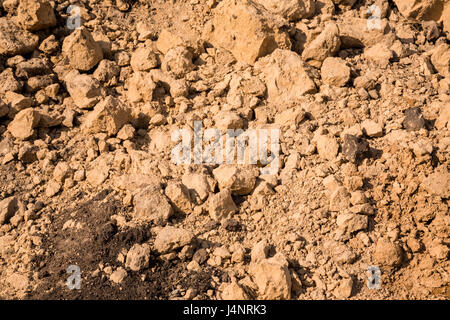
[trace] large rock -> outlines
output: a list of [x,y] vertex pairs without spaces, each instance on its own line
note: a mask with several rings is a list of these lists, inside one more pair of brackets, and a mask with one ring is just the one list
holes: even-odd
[[174,48],[170,49],[164,57],[161,68],[162,70],[178,79],[184,77],[188,73],[194,69],[194,65],[192,61],[194,56],[188,48],[181,46]]
[[327,57],[331,57],[335,55],[340,49],[341,41],[339,35],[339,29],[335,23],[329,23],[319,35],[310,43],[306,47],[302,53],[302,58],[310,64],[317,67],[320,67],[322,63]]
[[125,266],[133,271],[139,271],[143,269],[148,267],[149,263],[150,252],[150,248],[148,244],[134,244],[128,252],[126,258]]
[[128,100],[132,103],[143,102],[148,102],[152,101],[153,97],[153,92],[156,87],[156,85],[151,76],[150,73],[144,72],[134,72],[132,76],[128,79],[127,84],[127,96]]
[[214,46],[222,47],[232,52],[237,60],[252,64],[259,58],[269,54],[281,45],[283,48],[283,41],[286,47],[290,47],[289,39],[287,34],[279,31],[277,25],[280,26],[284,23],[279,21],[262,6],[250,0],[225,0],[220,2],[214,11],[214,16],[210,30],[207,30],[205,36]]
[[283,256],[278,254],[270,259],[266,259],[257,263],[251,263],[249,267],[249,272],[257,286],[259,295],[258,298],[265,300],[285,300],[291,298],[291,289],[292,283],[287,261]]
[[291,102],[306,94],[316,93],[317,89],[315,83],[311,78],[304,63],[299,55],[292,51],[277,49],[269,56],[263,58],[255,64],[255,68],[261,72],[267,87],[267,94],[269,102],[282,104]]
[[15,25],[12,21],[4,17],[0,19],[0,55],[4,54],[8,56],[23,55],[32,52],[37,46],[39,41],[39,37],[27,31],[22,29]]
[[428,193],[444,198],[450,198],[450,173],[448,169],[443,165],[435,169],[435,172],[431,174],[426,178],[422,181],[422,186]]
[[241,195],[245,195],[249,194],[253,191],[259,171],[257,168],[250,166],[242,166],[230,165],[224,164],[213,170],[214,177],[218,182],[220,190],[229,189],[232,194]]
[[346,64],[344,60],[340,58],[329,57],[324,60],[321,69],[321,73],[322,81],[326,84],[334,86],[341,87],[345,86],[350,79],[350,68]]
[[192,209],[192,202],[189,191],[186,186],[181,183],[182,182],[170,181],[165,189],[165,194],[170,200],[176,210],[180,212],[187,213]]
[[214,195],[209,199],[209,213],[210,217],[214,219],[219,221],[223,219],[230,218],[238,209],[233,200],[231,196],[231,192],[227,189],[225,189]]
[[8,222],[10,218],[14,215],[18,208],[18,203],[16,198],[14,197],[10,197],[4,199],[0,201],[0,226]]
[[434,67],[441,75],[445,77],[450,78],[450,45],[443,43],[442,43],[434,49],[434,52],[431,57],[431,61]]
[[316,8],[314,0],[255,0],[262,5],[271,12],[282,16],[290,21],[295,21],[300,19],[309,18],[314,14]]
[[389,268],[398,266],[401,264],[403,256],[403,252],[401,248],[398,244],[392,242],[383,238],[378,240],[375,246],[373,253],[373,259],[376,264],[381,267],[385,267]]
[[132,55],[131,58],[131,65],[134,71],[148,71],[152,69],[157,68],[160,64],[159,58],[157,54],[153,51],[151,47],[142,47],[137,49]]
[[170,226],[167,226],[160,230],[157,235],[154,243],[154,247],[158,252],[162,254],[176,250],[185,246],[189,244],[193,241],[194,237],[193,233],[183,229]]
[[30,31],[36,31],[46,29],[52,27],[56,25],[56,17],[53,9],[50,3],[46,0],[21,0],[18,9],[18,20],[20,25],[24,28]]
[[20,140],[25,140],[31,137],[34,133],[34,129],[38,124],[40,120],[40,114],[36,111],[31,108],[27,108],[17,113],[13,121],[8,125],[8,129],[14,137]]
[[99,63],[103,58],[103,52],[101,47],[94,39],[89,31],[84,28],[78,28],[65,38],[62,48],[63,53],[68,59],[71,67],[78,70],[87,71],[91,69]]
[[384,41],[390,43],[395,40],[395,35],[391,31],[390,27],[386,19],[381,19],[380,22],[379,28],[373,28],[369,25],[367,19],[357,18],[351,18],[349,17],[338,23],[338,27],[341,41],[341,48],[362,48],[366,46],[371,46]]
[[159,225],[167,223],[168,219],[173,215],[173,210],[165,195],[162,192],[161,188],[157,185],[150,185],[138,191],[134,196],[134,212],[133,217],[139,220],[146,221],[151,221]]
[[15,78],[13,70],[11,68],[7,68],[7,69],[0,73],[0,94],[4,94],[10,92],[19,92],[22,90],[23,86],[21,82],[20,82]]
[[87,132],[94,133],[98,133],[102,132],[106,133],[110,136],[115,135],[123,126],[131,121],[131,111],[123,102],[116,98],[109,96],[96,105],[93,110],[87,115],[83,125]]
[[74,102],[78,107],[83,109],[92,107],[98,103],[101,97],[102,92],[101,91],[100,83],[89,75],[85,74],[80,74],[78,71],[74,70],[68,73],[65,77],[66,84],[67,90],[72,98]]
[[405,17],[410,19],[423,20],[427,21],[432,20],[439,21],[442,16],[444,8],[444,2],[449,2],[444,0],[394,0],[400,13]]

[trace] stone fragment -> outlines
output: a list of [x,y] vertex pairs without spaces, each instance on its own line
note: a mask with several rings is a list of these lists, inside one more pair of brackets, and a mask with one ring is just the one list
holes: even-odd
[[401,264],[403,257],[403,252],[401,248],[398,244],[394,243],[389,240],[383,238],[378,240],[375,246],[372,256],[377,266],[390,268],[399,266]]
[[358,162],[362,160],[369,149],[369,145],[367,141],[354,135],[346,134],[343,141],[342,150],[343,157],[349,161],[354,163]]
[[103,52],[101,47],[94,39],[91,34],[86,28],[82,27],[74,30],[71,34],[64,39],[62,50],[63,54],[68,58],[71,67],[78,70],[87,71],[91,69],[99,63],[103,58]]
[[160,230],[157,235],[154,244],[155,249],[162,254],[170,252],[181,248],[185,246],[190,244],[194,239],[194,235],[190,232],[184,229],[168,226]]
[[191,51],[185,47],[179,46],[173,48],[168,51],[164,57],[162,62],[161,69],[165,72],[173,76],[177,79],[185,77],[186,75],[194,69],[193,59],[193,55]]
[[233,200],[231,196],[231,192],[227,189],[223,189],[218,193],[211,196],[209,200],[209,214],[212,218],[216,220],[220,220],[228,218],[238,210],[238,209]]
[[34,129],[38,124],[40,119],[40,115],[36,110],[35,112],[32,108],[28,108],[21,111],[15,116],[13,121],[8,125],[8,129],[14,137],[20,140],[25,140],[31,137],[34,133]]
[[36,31],[45,29],[56,26],[56,17],[53,9],[49,1],[45,0],[20,0],[18,8],[18,20],[20,25],[25,29],[31,31]]
[[221,287],[221,296],[222,300],[248,300],[249,298],[248,294],[246,293],[240,285],[235,282],[232,282]]
[[149,71],[152,69],[157,68],[160,64],[159,58],[157,54],[149,47],[140,47],[132,54],[131,59],[131,66],[135,72],[140,71]]
[[221,190],[225,189],[229,189],[232,194],[239,195],[245,195],[249,194],[253,191],[259,171],[257,168],[250,166],[242,166],[230,165],[224,164],[213,170],[213,174],[218,183]]
[[38,45],[39,41],[39,37],[27,31],[22,29],[15,25],[12,21],[5,17],[0,17],[0,55],[13,56],[18,55],[22,55],[27,54],[33,51]]
[[255,0],[259,3],[272,13],[282,16],[290,21],[296,21],[300,19],[308,18],[312,17],[315,11],[315,1],[311,0]]
[[156,185],[150,185],[145,187],[140,190],[135,194],[133,199],[134,207],[134,212],[133,217],[139,220],[146,221],[151,221],[158,225],[162,225],[168,222],[169,218],[173,215],[173,210],[170,204],[167,199],[162,193],[162,191],[160,187]]
[[430,194],[438,196],[445,199],[450,197],[450,171],[445,167],[447,166],[443,165],[436,168],[434,172],[424,179],[421,185]]
[[[450,78],[450,45],[443,43],[442,43],[436,47],[431,57],[431,61],[434,67],[443,77]],[[450,8],[450,3],[449,6]]]
[[126,258],[125,267],[133,271],[139,271],[148,267],[149,263],[150,252],[150,248],[148,244],[134,244],[128,252]]
[[422,114],[422,113],[421,109],[417,107],[412,107],[414,108],[410,108],[405,111],[405,117],[402,123],[404,128],[408,131],[416,131],[421,129],[425,127],[425,120]]
[[340,49],[341,41],[339,35],[339,29],[335,23],[328,23],[324,29],[311,43],[307,44],[305,48],[302,53],[302,58],[310,64],[316,67],[320,68],[324,60],[329,57],[333,57]]
[[66,86],[67,90],[74,102],[79,108],[83,109],[90,108],[96,105],[100,100],[102,96],[102,93],[100,85],[97,80],[93,79],[90,75],[85,74],[81,74],[75,70],[68,73],[65,78]]
[[337,216],[336,222],[339,228],[345,232],[349,233],[350,234],[358,231],[367,229],[368,225],[368,217],[364,215],[355,214],[351,213],[343,213]]
[[189,191],[186,186],[181,183],[182,182],[170,181],[165,189],[165,193],[177,211],[185,213],[189,213],[192,209],[192,202]]
[[317,142],[317,150],[319,155],[322,159],[330,161],[335,159],[338,153],[339,149],[339,144],[335,138],[331,136],[327,135],[320,135],[317,139],[316,144]]
[[339,58],[327,57],[323,62],[321,69],[321,73],[322,81],[326,84],[341,87],[345,86],[350,79],[350,68],[348,67],[343,59]]
[[156,87],[156,83],[153,81],[152,77],[149,73],[145,72],[134,72],[132,76],[127,80],[127,96],[128,100],[132,103],[143,102],[149,102],[153,100],[153,93]]
[[362,121],[361,125],[363,133],[372,138],[375,137],[381,137],[383,134],[383,128],[381,125],[374,121],[369,119]]
[[15,213],[18,209],[18,202],[16,198],[14,197],[9,197],[0,201],[0,226],[9,222],[9,220],[13,217]]

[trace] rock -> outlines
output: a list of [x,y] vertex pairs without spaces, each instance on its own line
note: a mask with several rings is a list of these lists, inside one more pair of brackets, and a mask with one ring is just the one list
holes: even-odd
[[9,111],[10,111],[8,106],[0,100],[0,118],[4,117],[4,116],[8,115]]
[[16,113],[22,110],[29,108],[33,106],[34,102],[32,98],[26,97],[20,94],[15,93],[11,91],[8,91],[5,95],[5,99],[6,101],[9,105],[14,113]]
[[450,198],[450,171],[445,167],[447,166],[443,165],[436,168],[434,172],[424,179],[421,185],[430,194],[438,196],[442,198]]
[[0,201],[0,226],[1,226],[9,222],[9,220],[13,217],[15,213],[18,209],[18,202],[16,198],[17,197],[9,197]]
[[340,212],[346,209],[350,204],[350,194],[345,187],[341,186],[334,191],[333,192],[330,197],[330,206],[329,210],[331,211]]
[[83,125],[86,131],[90,133],[97,133],[102,132],[106,133],[110,136],[117,134],[123,126],[131,121],[131,110],[120,100],[111,96],[108,96],[94,107],[94,110],[88,113],[84,122]]
[[0,55],[13,56],[18,55],[22,55],[27,54],[31,52],[38,46],[39,38],[38,36],[33,34],[18,27],[10,20],[3,16],[0,20]]
[[31,31],[36,31],[45,29],[56,26],[56,17],[53,9],[50,3],[46,0],[20,0],[20,3],[18,7],[18,20],[20,25],[25,29]]
[[164,57],[162,62],[161,69],[165,72],[173,76],[177,79],[185,77],[187,73],[191,72],[195,67],[192,61],[193,60],[193,56],[192,52],[185,47],[179,46],[173,48],[168,51]]
[[230,218],[238,209],[233,200],[231,196],[231,192],[227,189],[223,189],[218,193],[211,196],[209,200],[209,214],[212,219],[219,220]]
[[56,181],[60,182],[64,182],[65,179],[70,177],[72,173],[72,170],[67,162],[58,162],[58,163],[55,167],[54,171],[53,172],[53,179]]
[[66,86],[69,93],[74,102],[79,108],[83,109],[90,108],[96,105],[100,100],[102,96],[102,93],[100,85],[97,80],[93,79],[90,75],[85,74],[81,74],[75,70],[68,73],[65,78]]
[[148,267],[149,266],[150,248],[149,244],[134,244],[128,252],[126,258],[125,267],[133,271],[139,271]]
[[215,178],[218,182],[220,190],[229,189],[233,195],[246,195],[251,193],[255,187],[256,179],[259,174],[259,170],[252,166],[242,166],[230,165],[224,164],[213,170],[213,174]]
[[333,57],[340,49],[341,41],[339,35],[339,29],[335,23],[329,23],[319,35],[312,41],[306,46],[302,53],[302,58],[310,64],[316,67],[320,68],[324,60],[329,57]]
[[438,72],[438,73],[447,78],[450,78],[450,45],[443,43],[442,43],[436,47],[431,57],[431,61],[434,67]]
[[182,177],[182,182],[188,189],[191,194],[191,199],[196,199],[197,203],[201,203],[201,202],[205,201],[209,194],[212,190],[209,180],[211,178],[203,174],[187,174]]
[[120,68],[115,61],[104,59],[99,64],[97,68],[93,74],[94,79],[98,81],[104,82],[108,85],[113,83],[112,82],[116,76],[117,77],[120,73]]
[[375,264],[381,267],[386,267],[390,268],[399,266],[401,264],[403,257],[403,252],[401,248],[398,244],[392,242],[383,238],[378,240],[375,246],[372,256]]
[[192,202],[189,191],[186,186],[181,183],[182,182],[170,181],[165,189],[165,193],[177,211],[185,213],[189,213],[192,209]]
[[158,252],[162,254],[170,252],[178,249],[190,244],[194,239],[194,235],[190,232],[184,229],[168,226],[160,230],[157,235],[154,243],[154,247]]
[[372,120],[368,119],[362,122],[361,125],[363,133],[372,138],[375,137],[379,137],[383,136],[383,127],[379,124]]
[[254,245],[251,251],[251,261],[252,263],[256,263],[265,260],[267,257],[270,249],[267,240],[263,240],[259,241],[256,245]]
[[449,250],[448,246],[440,240],[435,238],[427,248],[431,256],[435,258],[437,260],[445,260],[448,258],[448,254]]
[[10,92],[19,92],[21,91],[23,87],[22,83],[18,81],[15,77],[12,69],[11,68],[7,68],[2,72],[0,74],[0,94],[4,94]]
[[159,51],[165,55],[171,49],[180,46],[188,47],[193,52],[195,56],[197,56],[204,52],[204,41],[198,39],[198,35],[194,33],[191,33],[184,29],[180,33],[180,30],[172,29],[163,29],[160,33],[157,41],[156,42],[156,46]]
[[89,183],[94,187],[99,186],[108,178],[110,169],[110,159],[107,157],[100,156],[91,163],[88,167],[86,171],[86,178]]
[[149,102],[153,100],[153,93],[156,87],[156,85],[152,78],[151,74],[144,72],[134,72],[132,76],[127,80],[127,96],[128,100],[132,103],[142,102]]
[[339,215],[338,214],[336,221],[336,223],[340,229],[349,234],[353,233],[354,232],[367,229],[368,225],[368,217],[364,215],[355,214],[351,213],[343,213]]
[[86,28],[82,27],[74,30],[71,34],[64,39],[62,50],[63,54],[68,58],[71,67],[78,70],[87,71],[91,69],[99,63],[103,58],[103,52],[101,47],[94,39],[91,34]]
[[49,181],[46,187],[45,194],[46,196],[50,198],[56,195],[61,190],[62,186],[62,184],[61,183],[54,180],[50,180],[52,181]]
[[135,72],[140,71],[149,71],[152,69],[157,68],[160,64],[159,58],[157,54],[149,47],[140,47],[132,54],[131,59],[131,66]]
[[267,87],[267,96],[269,102],[283,105],[283,104],[291,102],[299,98],[304,95],[314,93],[317,91],[316,85],[310,76],[307,67],[299,55],[292,51],[277,49],[270,55],[259,60],[255,65],[255,69],[261,72]]
[[351,162],[356,163],[362,160],[367,152],[369,151],[369,145],[367,141],[354,135],[346,134],[344,137],[342,148],[342,153],[344,158]]
[[319,155],[322,159],[330,161],[335,159],[338,153],[339,149],[339,144],[335,138],[331,136],[325,135],[320,135],[317,139],[316,141],[317,145],[317,150]]
[[257,286],[259,295],[258,298],[265,300],[282,300],[291,298],[291,278],[286,259],[275,256],[257,263],[251,263],[249,267],[249,272],[254,282]]
[[323,62],[321,69],[321,73],[322,81],[326,84],[341,87],[345,86],[350,79],[350,68],[348,67],[343,59],[339,58],[327,57]]
[[272,13],[282,16],[290,21],[296,21],[301,19],[308,18],[312,17],[315,11],[315,1],[311,0],[255,0],[259,3]]
[[350,297],[351,297],[352,292],[353,288],[353,279],[351,278],[345,278],[343,279],[342,279],[339,285],[334,291],[334,295],[339,299],[346,299]]
[[364,52],[364,56],[367,60],[372,62],[383,68],[386,68],[389,64],[391,59],[394,57],[393,52],[385,43],[378,43],[374,45],[366,48],[365,48]]
[[275,119],[274,123],[280,125],[284,126],[297,125],[303,121],[306,117],[306,113],[301,109],[297,107],[295,107],[283,111],[275,115]]
[[31,137],[34,133],[34,129],[38,125],[40,118],[40,114],[31,108],[28,108],[21,111],[15,116],[13,121],[8,125],[8,129],[15,138],[21,140],[25,140]]
[[130,124],[125,124],[122,128],[117,134],[117,138],[121,139],[122,140],[128,140],[132,139],[135,135],[135,128]]
[[243,289],[240,285],[235,282],[233,282],[228,284],[228,283],[221,286],[221,299],[224,300],[246,300],[250,299],[248,295]]
[[393,42],[395,35],[390,32],[391,30],[387,19],[381,19],[379,28],[371,28],[367,19],[349,17],[338,23],[339,34],[341,41],[341,49],[350,48],[358,48],[369,47],[381,42]]
[[225,130],[230,129],[234,130],[243,129],[244,123],[243,119],[235,112],[231,111],[221,111],[216,115],[214,117],[216,129],[217,128],[220,130]]
[[405,17],[410,19],[421,20],[432,20],[439,21],[442,15],[443,9],[443,0],[423,0],[419,1],[415,0],[394,0],[394,4],[395,3],[400,13]]
[[166,197],[162,193],[162,191],[160,187],[156,185],[150,185],[140,190],[135,194],[133,199],[134,205],[134,211],[133,218],[140,220],[147,221],[151,221],[158,225],[161,225],[167,223],[168,219],[173,215],[173,210]]
[[443,103],[440,108],[439,116],[438,117],[435,122],[435,126],[438,130],[442,130],[445,128],[450,129],[450,104],[447,103]]
[[333,261],[339,264],[350,264],[354,262],[356,260],[357,256],[352,250],[350,247],[340,242],[333,240],[329,240],[324,243],[324,247],[327,253],[328,254],[332,257]]
[[425,120],[419,107],[412,107],[414,108],[410,108],[405,111],[405,117],[402,123],[403,127],[408,131],[416,131],[421,129],[425,127]]
[[124,268],[120,267],[119,266],[110,276],[110,280],[115,283],[118,284],[119,284],[124,280],[127,275],[127,271]]
[[[259,58],[269,54],[279,47],[277,39],[284,35],[275,28],[276,18],[272,15],[263,7],[250,0],[225,0],[220,2],[214,10],[214,16],[212,20],[211,30],[204,36],[215,46],[225,48],[231,52],[237,60],[252,64]],[[287,39],[288,37],[285,33],[283,38]]]
[[50,35],[50,36],[43,40],[39,46],[39,50],[47,54],[51,54],[55,53],[58,49],[59,47],[59,43],[54,35]]

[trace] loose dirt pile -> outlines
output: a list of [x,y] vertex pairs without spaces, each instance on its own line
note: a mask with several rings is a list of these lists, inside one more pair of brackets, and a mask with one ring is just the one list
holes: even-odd
[[[0,0],[0,297],[6,299],[336,299],[448,299],[450,292],[449,234],[450,158],[450,1],[446,0],[144,0],[138,1],[116,0]],[[231,161],[220,161],[227,153],[222,139],[232,131],[239,138],[249,134],[242,153],[245,163],[239,162],[239,145],[232,146]],[[181,160],[175,151],[186,151]],[[252,144],[250,132],[255,134],[256,144]]]

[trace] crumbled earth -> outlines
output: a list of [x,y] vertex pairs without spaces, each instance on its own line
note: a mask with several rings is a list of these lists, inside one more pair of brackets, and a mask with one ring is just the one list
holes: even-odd
[[[101,0],[0,0],[0,243],[0,298],[5,299],[400,299],[450,299],[449,229],[450,153],[450,1],[444,0]],[[279,157],[268,157],[269,162],[224,164],[207,162],[180,163],[172,160],[177,141],[172,138],[176,129],[193,130],[195,121],[202,123],[203,129],[279,129]],[[80,268],[80,289],[68,286],[73,266]],[[279,170],[268,175],[263,169],[277,162]]]

